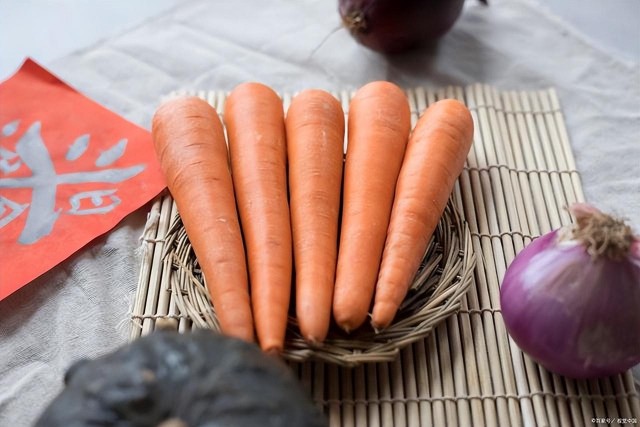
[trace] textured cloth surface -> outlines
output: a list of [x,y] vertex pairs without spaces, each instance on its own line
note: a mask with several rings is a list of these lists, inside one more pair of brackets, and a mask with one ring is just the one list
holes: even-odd
[[[435,48],[427,48],[411,54],[387,58],[357,45],[340,25],[334,2],[274,0],[267,6],[258,0],[222,1],[192,0],[131,30],[79,52],[44,65],[74,87],[118,113],[147,128],[161,97],[173,90],[185,88],[229,90],[242,81],[259,80],[282,92],[317,87],[329,90],[354,89],[371,80],[388,79],[404,87],[458,85],[482,82],[504,90],[540,89],[552,86],[557,88],[587,199],[602,209],[627,217],[636,230],[640,230],[640,69],[638,63],[628,63],[604,51],[532,0],[494,0],[488,8],[470,0],[455,27]],[[148,209],[144,208],[130,216],[110,234],[96,240],[66,262],[0,303],[0,425],[29,426],[48,402],[61,388],[64,370],[77,358],[98,356],[126,342],[130,307],[137,281],[139,262],[137,252]]]

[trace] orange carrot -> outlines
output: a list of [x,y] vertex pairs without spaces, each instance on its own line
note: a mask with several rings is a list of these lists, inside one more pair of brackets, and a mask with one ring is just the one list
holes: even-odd
[[245,83],[236,87],[227,98],[224,113],[227,129],[232,173],[240,217],[246,245],[252,306],[258,340],[263,351],[277,353],[283,350],[291,291],[292,257],[291,230],[287,186],[287,153],[283,104],[277,94],[267,86],[257,83]]
[[385,328],[391,323],[408,291],[426,250],[432,235],[443,213],[456,181],[462,170],[473,140],[474,125],[468,109],[461,103],[455,100],[442,100],[429,107],[419,120],[410,138],[396,188],[396,192],[375,294],[372,322],[373,327],[377,329]]
[[352,100],[348,117],[348,141],[346,157],[343,196],[343,208],[333,305],[333,315],[338,325],[346,331],[354,330],[364,322],[371,304],[391,210],[396,181],[401,165],[410,129],[410,110],[406,96],[400,88],[390,82],[372,82],[359,89]]
[[182,97],[167,101],[160,106],[153,117],[152,132],[155,149],[170,191],[176,203],[186,230],[203,273],[223,333],[249,341],[254,341],[254,328],[250,303],[244,247],[236,209],[236,205],[228,159],[228,153],[222,125],[216,111],[204,101],[195,97]]
[[326,337],[330,323],[337,254],[338,229],[343,162],[344,124],[344,113],[338,100],[327,92],[320,90],[306,90],[294,97],[287,112],[286,123],[289,169],[289,191],[295,267],[296,297],[296,315],[302,336],[311,343],[322,342]]

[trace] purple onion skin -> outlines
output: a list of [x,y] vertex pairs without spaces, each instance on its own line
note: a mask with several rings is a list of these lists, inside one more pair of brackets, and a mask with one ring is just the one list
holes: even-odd
[[613,261],[600,257],[593,261],[583,245],[574,241],[557,244],[558,232],[554,231],[533,241],[519,253],[507,270],[501,289],[501,310],[507,330],[518,346],[533,359],[550,371],[571,378],[582,379],[603,377],[622,373],[640,362],[640,259],[636,243],[627,258],[621,261]]
[[[357,41],[363,45],[380,52],[387,53],[400,53],[423,43],[436,40],[448,32],[461,14],[464,0],[339,0],[339,12],[346,26]],[[363,27],[351,24],[351,18],[359,13],[362,18]]]

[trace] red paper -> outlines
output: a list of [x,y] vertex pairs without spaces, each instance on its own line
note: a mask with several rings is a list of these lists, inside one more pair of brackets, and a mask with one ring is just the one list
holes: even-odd
[[127,121],[79,93],[31,60],[27,60],[17,73],[0,85],[0,299],[4,298],[61,262],[95,238],[107,232],[127,215],[149,201],[166,186],[156,160],[150,132]]

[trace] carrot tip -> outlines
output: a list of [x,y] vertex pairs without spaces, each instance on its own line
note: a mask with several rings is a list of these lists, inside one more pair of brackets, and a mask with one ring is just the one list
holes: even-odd
[[374,322],[371,322],[371,325],[375,333],[378,334],[382,332],[384,328]]
[[381,331],[386,328],[389,327],[392,322],[389,320],[384,321],[386,320],[381,321],[374,316],[370,322],[373,329],[377,331]]
[[316,339],[314,336],[308,336],[304,338],[306,339],[305,340],[310,347],[314,348],[318,348],[323,346],[323,341],[321,340]]
[[269,348],[263,349],[264,353],[268,355],[279,359],[281,357],[282,349],[275,347],[271,347]]
[[312,335],[305,335],[304,337],[307,342],[311,344],[317,343],[318,341],[316,337]]
[[370,324],[374,330],[375,333],[378,334],[384,330],[388,325],[382,324],[378,321],[376,321],[376,319],[372,312],[369,314],[370,320],[371,318]]
[[334,318],[335,322],[341,329],[347,333],[350,333],[357,329],[367,320],[366,315],[362,318],[357,317],[353,316],[342,316],[342,318],[337,318],[334,311]]

